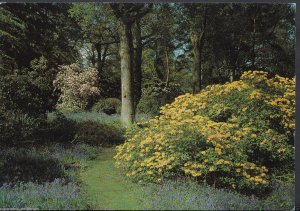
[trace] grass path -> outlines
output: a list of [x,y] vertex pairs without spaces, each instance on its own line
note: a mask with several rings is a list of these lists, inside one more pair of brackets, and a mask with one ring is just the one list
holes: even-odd
[[125,210],[133,209],[137,210],[141,209],[140,199],[142,190],[137,185],[130,182],[127,178],[120,174],[119,170],[115,168],[114,163],[113,157],[115,153],[114,148],[104,148],[101,152],[96,160],[90,161],[87,169],[83,172],[81,174],[82,181],[85,183],[85,187],[88,195],[94,205],[94,209]]

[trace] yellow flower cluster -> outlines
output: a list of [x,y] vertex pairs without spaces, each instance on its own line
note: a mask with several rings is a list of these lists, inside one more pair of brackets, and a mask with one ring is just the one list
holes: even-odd
[[255,90],[251,93],[250,98],[251,99],[260,99],[262,96],[262,94],[256,90]]
[[[276,75],[273,79],[269,80],[267,84],[270,88],[271,89],[275,90],[276,92],[275,96],[271,97],[265,101],[267,104],[274,107],[278,107],[280,109],[282,117],[282,124],[286,130],[288,134],[293,133],[291,132],[295,130],[295,120],[294,122],[295,116],[295,77],[294,79],[290,79],[282,77]],[[274,116],[277,117],[279,116]]]
[[251,183],[253,183],[256,185],[260,185],[260,184],[264,185],[268,184],[267,175],[268,169],[264,166],[259,167],[254,163],[246,163],[244,164],[238,164],[239,168],[236,169],[236,172],[241,174],[244,177]]
[[264,83],[268,81],[268,73],[263,71],[246,71],[246,73],[245,71],[241,77],[242,82],[243,81],[250,82],[252,84],[257,84]]
[[[174,102],[161,107],[161,114],[142,124],[144,128],[134,127],[127,131],[127,139],[125,143],[117,147],[117,153],[115,157],[117,166],[125,169],[127,175],[138,181],[160,182],[165,178],[186,175],[205,180],[216,179],[217,182],[236,188],[246,185],[250,187],[257,186],[265,186],[269,184],[268,166],[263,162],[271,160],[278,163],[293,157],[293,146],[288,144],[288,134],[294,130],[295,91],[294,80],[277,77],[268,79],[268,74],[260,71],[248,71],[243,74],[240,81],[218,85],[209,86],[199,93],[194,95],[188,93],[177,97]],[[278,121],[278,127],[273,125],[273,115]],[[285,128],[283,132],[277,129],[281,125]],[[212,175],[221,175],[216,178]]]

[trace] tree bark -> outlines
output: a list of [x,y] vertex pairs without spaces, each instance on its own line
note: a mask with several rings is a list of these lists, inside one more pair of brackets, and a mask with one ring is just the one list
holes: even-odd
[[141,97],[142,79],[142,44],[141,31],[140,20],[136,20],[134,30],[136,45],[134,57],[134,88],[135,86],[134,93],[134,107],[136,108],[137,105]]
[[194,59],[193,64],[193,93],[196,93],[200,91],[202,87],[202,78],[203,80],[202,71],[202,64],[201,60],[202,52],[204,44],[205,36],[205,31],[202,31],[201,35],[196,35],[192,36],[193,52]]
[[97,66],[96,65],[96,59],[95,50],[93,46],[92,50],[92,54],[90,59],[93,67]]
[[233,82],[235,79],[235,68],[232,68],[230,72],[230,82]]
[[170,72],[169,57],[169,52],[166,40],[164,42],[165,51],[166,67],[166,87],[168,87],[169,83]]
[[202,62],[201,64],[202,56],[202,51],[204,46],[206,29],[207,15],[207,7],[204,12],[204,15],[202,25],[201,33],[199,33],[195,28],[191,38],[191,39],[193,47],[194,60],[193,67],[193,93],[196,93],[200,91],[202,87],[202,81],[203,77],[202,72]]
[[157,75],[157,76],[162,82],[164,79],[164,75],[162,71],[161,70],[161,62],[159,48],[158,44],[158,40],[155,40],[155,59],[154,63],[155,71]]
[[121,69],[121,91],[122,95],[121,118],[121,123],[125,126],[129,126],[134,122],[135,118],[134,119],[135,116],[133,100],[134,95],[132,81],[133,83],[133,50],[132,33],[131,29],[132,25],[129,23],[125,23],[123,22],[121,27],[120,46]]
[[102,47],[101,43],[97,43],[95,46],[97,53],[97,69],[100,77],[102,74],[101,65],[102,51],[101,53]]
[[[120,45],[121,71],[121,93],[122,97],[121,116],[121,123],[125,126],[130,126],[135,120],[135,116],[134,95],[135,97],[133,81],[134,82],[135,67],[134,66],[134,51],[132,31],[132,26],[134,22],[138,21],[145,15],[149,12],[152,7],[151,3],[149,7],[144,7],[144,4],[119,4],[111,3],[110,5],[116,17],[121,20],[121,24]],[[136,75],[141,77],[141,72]],[[139,61],[136,63],[140,66]],[[139,82],[141,82],[141,78],[140,78]]]
[[194,36],[192,39],[193,47],[193,83],[193,93],[199,92],[201,88],[201,59],[199,46],[198,44],[199,40],[198,36]]
[[256,17],[254,17],[253,20],[253,28],[252,43],[252,62],[251,60],[252,66],[252,70],[256,69],[255,68],[255,64],[256,54],[255,50],[256,42]]
[[103,72],[104,67],[106,58],[107,57],[107,53],[109,46],[109,44],[106,44],[104,48],[103,54],[100,62],[102,62],[100,64],[99,71]]

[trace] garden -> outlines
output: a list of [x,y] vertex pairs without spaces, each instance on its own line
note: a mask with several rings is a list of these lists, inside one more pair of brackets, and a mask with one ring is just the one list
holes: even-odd
[[227,4],[144,3],[138,4],[108,3],[58,3],[38,4],[34,3],[14,4],[5,3],[0,5],[0,209],[79,210],[292,210],[295,206],[295,149],[294,145],[295,127],[295,4]]

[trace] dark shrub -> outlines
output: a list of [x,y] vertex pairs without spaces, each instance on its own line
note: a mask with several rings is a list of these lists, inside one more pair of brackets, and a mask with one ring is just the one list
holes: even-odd
[[52,158],[45,156],[41,154],[32,153],[28,153],[24,150],[20,150],[18,153],[10,154],[0,166],[0,183],[30,182],[29,181],[41,183],[44,182],[50,182],[57,178],[61,178],[65,176],[63,167],[57,159]]
[[28,140],[31,140],[37,142],[56,142],[60,143],[64,142],[71,142],[75,136],[76,122],[72,120],[66,118],[63,114],[59,112],[55,112],[55,116],[53,120],[49,121],[45,119],[41,120],[37,123],[35,128],[32,133]]
[[154,81],[154,82],[146,84],[144,88],[142,90],[142,96],[137,106],[137,111],[140,113],[144,113],[152,115],[158,115],[160,110],[160,107],[168,103],[170,103],[178,96],[183,93],[182,92],[179,84],[171,83],[169,83],[167,87],[165,83],[165,82],[158,81]]
[[61,113],[57,112],[56,115],[55,119],[51,122],[50,123],[51,128],[50,131],[51,134],[49,134],[54,142],[68,142],[72,141],[75,135],[76,131],[76,122],[67,118]]
[[108,98],[104,99],[100,99],[97,103],[95,103],[92,109],[95,112],[103,112],[109,115],[117,113],[119,114],[121,109],[121,101],[119,99],[115,98]]
[[74,140],[74,142],[86,143],[88,144],[100,146],[110,146],[119,143],[123,141],[123,137],[120,134],[116,128],[107,125],[92,121],[84,121],[86,122],[77,123],[76,132]]

